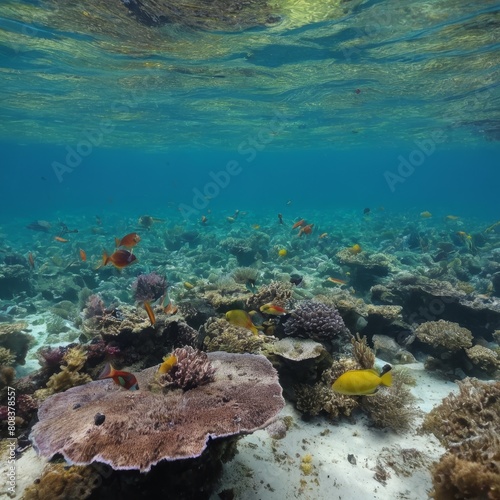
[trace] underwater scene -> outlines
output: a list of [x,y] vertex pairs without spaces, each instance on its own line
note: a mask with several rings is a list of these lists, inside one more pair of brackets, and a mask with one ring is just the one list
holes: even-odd
[[27,500],[109,500],[162,498],[176,500],[424,500],[500,500],[500,3],[492,1],[411,0],[1,0],[0,7],[0,497]]

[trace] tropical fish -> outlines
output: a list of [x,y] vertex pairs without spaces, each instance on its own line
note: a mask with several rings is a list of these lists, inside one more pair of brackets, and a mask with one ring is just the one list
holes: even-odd
[[191,283],[186,281],[186,282],[183,283],[184,288],[188,290],[190,290],[194,288],[194,285]]
[[155,317],[154,312],[149,302],[145,301],[144,304],[145,309],[147,313],[149,319],[152,326],[154,326],[156,320]]
[[259,309],[262,312],[269,315],[276,315],[276,316],[280,315],[287,314],[287,311],[283,308],[279,306],[270,303],[262,305]]
[[164,222],[164,219],[162,219],[147,215],[146,215],[139,217],[138,224],[144,227],[149,228],[156,222]]
[[202,215],[201,219],[201,223],[204,224],[206,224],[208,220],[206,216],[204,215]]
[[420,217],[425,218],[431,218],[432,216],[432,214],[430,212],[426,211],[420,213]]
[[225,218],[227,219],[226,220],[231,223],[234,223],[235,221],[235,217],[229,216]]
[[354,244],[354,245],[348,248],[348,251],[353,254],[355,255],[359,254],[362,250],[361,246],[358,244]]
[[300,220],[294,223],[292,227],[292,229],[295,229],[304,225],[306,221],[304,219],[300,219]]
[[311,234],[313,229],[314,224],[309,224],[300,228],[298,235],[300,237],[304,234]]
[[81,261],[85,262],[87,259],[86,252],[82,249],[80,247],[79,252],[79,253]]
[[328,276],[327,280],[335,284],[338,284],[343,285],[347,283],[346,281],[337,278],[329,277]]
[[320,234],[318,238],[320,239],[324,239],[328,237],[328,233],[324,232],[325,233]]
[[102,266],[106,266],[108,263],[112,263],[115,267],[121,269],[126,267],[130,265],[136,261],[137,257],[127,250],[119,249],[114,252],[113,254],[109,255],[105,252],[103,252],[102,262]]
[[59,236],[55,236],[54,239],[56,241],[64,243],[68,242],[69,240],[66,239]]
[[251,316],[247,312],[243,310],[231,310],[226,313],[226,320],[233,325],[245,328],[250,330],[255,334],[253,335],[258,335],[258,331],[257,327],[253,324]]
[[33,252],[29,252],[28,257],[28,261],[31,268],[32,269],[36,268],[35,267],[35,262],[34,257],[32,253]]
[[371,210],[371,209],[367,207],[367,208],[364,209],[363,212],[364,215],[369,215]]
[[137,233],[133,232],[128,234],[121,239],[117,238],[115,238],[115,246],[118,247],[122,247],[131,248],[135,246],[139,243],[141,239],[139,235]]
[[447,215],[445,218],[445,220],[453,220],[451,221],[457,220],[461,217],[458,216],[450,215]]
[[162,364],[159,366],[158,373],[161,374],[165,374],[169,372],[177,363],[177,357],[172,354],[168,356],[164,356]]
[[390,365],[385,365],[380,374],[374,369],[349,370],[343,374],[333,383],[332,388],[335,392],[346,395],[354,396],[359,395],[371,395],[378,391],[379,385],[392,386],[392,374]]
[[278,214],[278,219],[280,224],[284,224],[283,219],[283,217],[281,213]]
[[286,257],[288,252],[287,251],[285,248],[282,248],[278,250],[278,253],[279,257]]
[[137,380],[134,374],[125,371],[115,370],[108,362],[99,377],[99,379],[104,379],[111,378],[118,385],[128,390],[138,390],[139,388]]
[[252,227],[255,231],[256,230],[260,229],[261,226],[258,224],[253,224]]

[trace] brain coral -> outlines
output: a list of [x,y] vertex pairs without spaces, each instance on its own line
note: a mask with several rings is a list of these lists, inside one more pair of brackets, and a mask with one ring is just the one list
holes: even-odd
[[149,390],[157,371],[157,366],[135,373],[141,390],[128,391],[108,380],[95,381],[52,396],[41,405],[38,415],[40,420],[33,428],[30,437],[36,450],[47,458],[59,453],[71,464],[84,465],[94,462],[108,463],[115,470],[139,470],[145,473],[162,460],[172,461],[200,456],[210,439],[241,435],[266,427],[283,407],[284,402],[276,371],[265,357],[260,355],[214,352],[207,355],[215,371],[213,382],[185,391],[178,389],[166,393]]

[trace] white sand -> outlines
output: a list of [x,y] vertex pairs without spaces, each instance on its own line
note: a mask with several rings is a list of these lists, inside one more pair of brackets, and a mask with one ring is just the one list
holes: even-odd
[[[402,434],[371,428],[366,417],[358,418],[354,425],[342,418],[337,426],[324,417],[318,417],[308,422],[301,421],[300,414],[288,403],[281,415],[292,415],[295,424],[283,440],[272,440],[265,429],[243,438],[238,445],[239,452],[234,459],[226,465],[220,486],[215,490],[233,489],[237,500],[279,500],[294,498],[313,500],[334,500],[397,499],[420,500],[427,499],[432,480],[427,466],[437,460],[445,451],[432,435],[417,436],[416,429],[420,424],[421,418],[416,421],[414,429]],[[414,448],[423,453],[428,465],[414,469],[409,477],[396,473],[392,468],[381,462],[390,475],[384,486],[374,478],[377,461],[384,447],[397,452],[397,446],[406,449]],[[418,381],[412,392],[418,399],[417,404],[426,413],[453,390],[457,389],[456,384],[444,381],[425,371],[419,363],[407,366]],[[307,454],[311,454],[313,470],[308,476],[301,471],[301,460]],[[357,465],[352,465],[348,460],[348,454],[354,455]],[[212,500],[220,498],[214,493]],[[400,456],[398,462],[403,462]]]

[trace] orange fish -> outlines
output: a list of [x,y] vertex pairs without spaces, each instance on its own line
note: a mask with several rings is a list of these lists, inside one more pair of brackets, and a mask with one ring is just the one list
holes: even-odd
[[129,251],[120,249],[121,250],[116,250],[113,254],[109,255],[103,251],[102,266],[106,266],[110,262],[116,267],[120,269],[124,268],[131,264],[137,260],[136,256]]
[[28,261],[31,268],[34,269],[35,267],[35,262],[34,257],[32,253],[33,252],[29,252],[28,257]]
[[311,234],[313,229],[314,224],[308,224],[308,225],[301,227],[299,231],[298,236],[300,237],[304,234]]
[[305,224],[305,220],[304,219],[300,219],[300,220],[293,224],[292,229],[295,229],[304,225]]
[[175,315],[178,310],[178,306],[173,305],[170,301],[164,308],[164,312],[169,315]]
[[59,236],[55,236],[54,239],[56,241],[65,243],[69,241],[69,240],[66,239]]
[[279,306],[270,303],[262,305],[259,309],[262,312],[269,315],[275,315],[277,316],[287,314],[287,311],[283,308]]
[[86,252],[82,249],[80,247],[79,252],[79,253],[81,261],[85,262],[87,259]]
[[127,248],[131,248],[137,245],[137,243],[141,240],[140,236],[137,233],[133,232],[135,233],[130,233],[125,236],[120,240],[119,238],[115,238],[115,245],[116,247],[120,247],[122,246]]
[[117,370],[113,368],[111,364],[107,363],[99,378],[99,379],[103,379],[110,378],[118,385],[128,390],[138,390],[139,388],[138,383],[136,377],[132,373],[124,371]]
[[155,317],[154,313],[149,302],[145,301],[144,304],[145,309],[147,313],[152,326],[154,326],[156,320]]
[[347,283],[346,281],[337,278],[329,277],[328,276],[327,280],[333,283],[343,285]]

